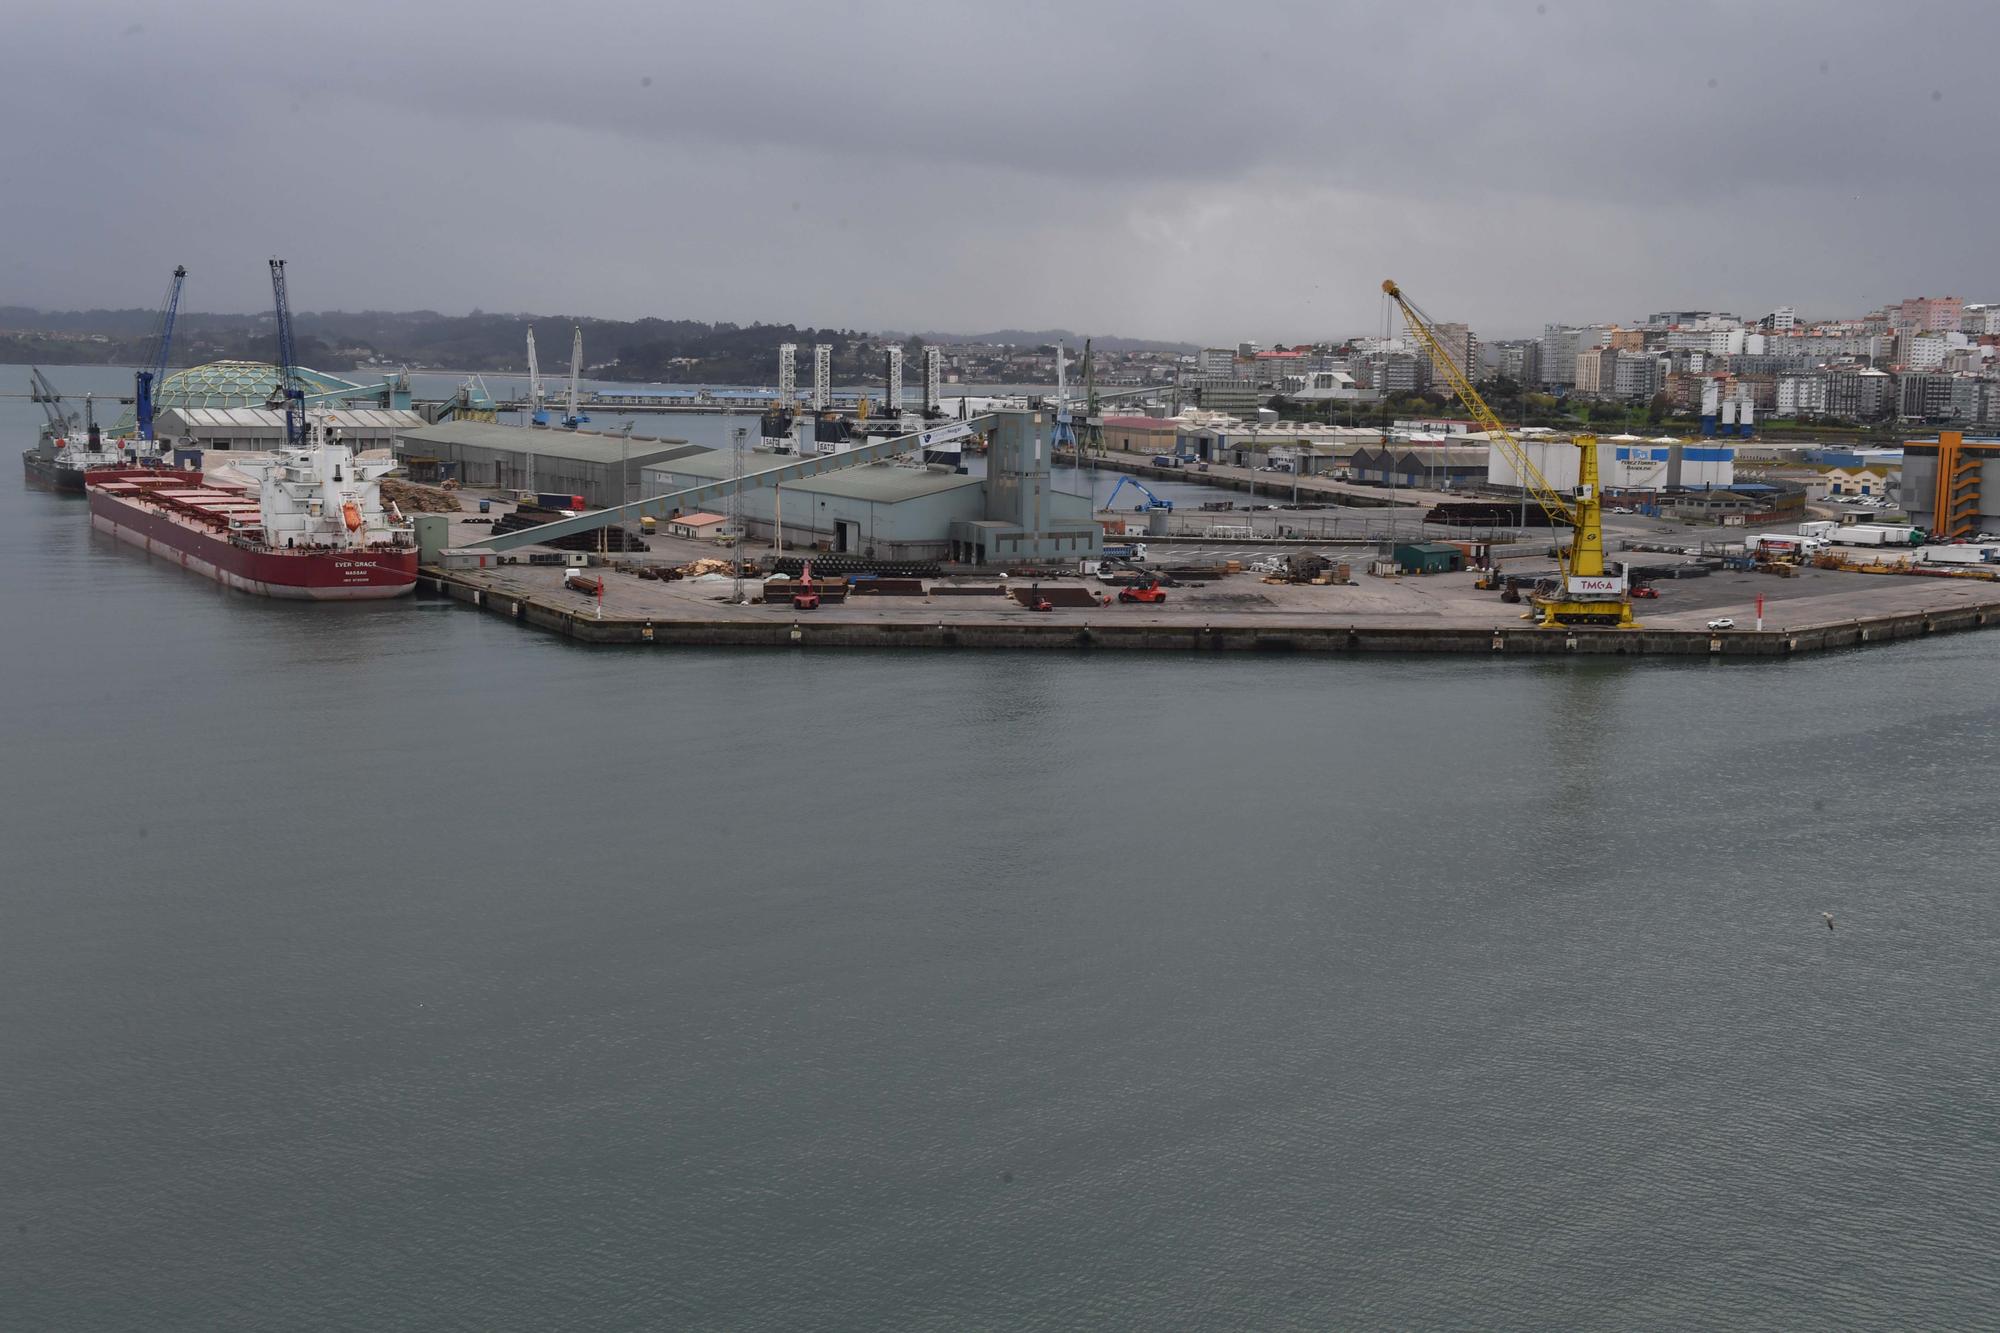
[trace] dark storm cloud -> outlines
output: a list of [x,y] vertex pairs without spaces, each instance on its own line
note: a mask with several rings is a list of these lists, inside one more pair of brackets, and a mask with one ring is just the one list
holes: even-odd
[[256,305],[265,254],[293,258],[308,305],[514,308],[929,327],[1055,324],[1202,338],[1348,332],[1379,322],[1376,283],[1392,272],[1444,313],[1503,331],[1554,318],[1627,318],[1671,303],[1842,312],[1920,290],[1986,297],[1994,185],[1981,92],[2000,24],[1987,4],[1505,2],[1488,5],[928,5],[857,1],[822,5],[403,6],[33,5],[12,21],[14,57],[4,89],[11,134],[0,301],[142,304],[173,262],[188,261],[206,305]]

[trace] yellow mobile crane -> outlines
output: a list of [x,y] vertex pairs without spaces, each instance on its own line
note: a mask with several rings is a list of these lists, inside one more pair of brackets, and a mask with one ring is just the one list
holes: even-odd
[[1574,437],[1579,451],[1578,484],[1567,498],[1553,488],[1520,444],[1487,405],[1438,338],[1428,318],[1411,302],[1393,280],[1384,280],[1382,289],[1400,310],[1409,329],[1488,437],[1491,447],[1504,450],[1526,488],[1553,523],[1570,528],[1573,534],[1568,550],[1560,554],[1561,586],[1554,596],[1534,598],[1543,627],[1586,625],[1635,626],[1628,590],[1622,577],[1605,572],[1596,436],[1587,434]]

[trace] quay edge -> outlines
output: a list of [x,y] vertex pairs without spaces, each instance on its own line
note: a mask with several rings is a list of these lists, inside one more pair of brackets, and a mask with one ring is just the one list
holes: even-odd
[[834,621],[778,613],[771,621],[605,618],[528,594],[495,592],[441,569],[425,567],[418,588],[479,607],[490,614],[585,644],[695,647],[999,649],[1352,654],[1573,655],[1779,660],[1800,655],[2000,627],[2000,602],[1907,611],[1772,630],[1546,630],[1519,624],[1485,628],[1283,621],[1257,625],[1125,624],[1105,620],[959,621],[944,624]]

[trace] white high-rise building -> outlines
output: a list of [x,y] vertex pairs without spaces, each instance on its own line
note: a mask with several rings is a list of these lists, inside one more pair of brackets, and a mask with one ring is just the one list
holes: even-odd
[[1946,337],[1940,334],[1918,334],[1908,338],[1902,349],[1902,360],[1906,368],[1915,371],[1935,370],[1943,366],[1950,345]]

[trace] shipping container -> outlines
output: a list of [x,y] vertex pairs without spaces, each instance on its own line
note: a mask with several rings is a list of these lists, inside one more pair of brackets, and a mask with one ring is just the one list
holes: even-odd
[[2000,561],[2000,546],[1952,545],[1928,548],[1921,553],[1920,559],[1924,564],[1949,565],[1993,564]]
[[1833,535],[1834,540],[1842,544],[1860,546],[1905,546],[1922,544],[1923,534],[1921,530],[1909,525],[1855,524],[1838,528]]

